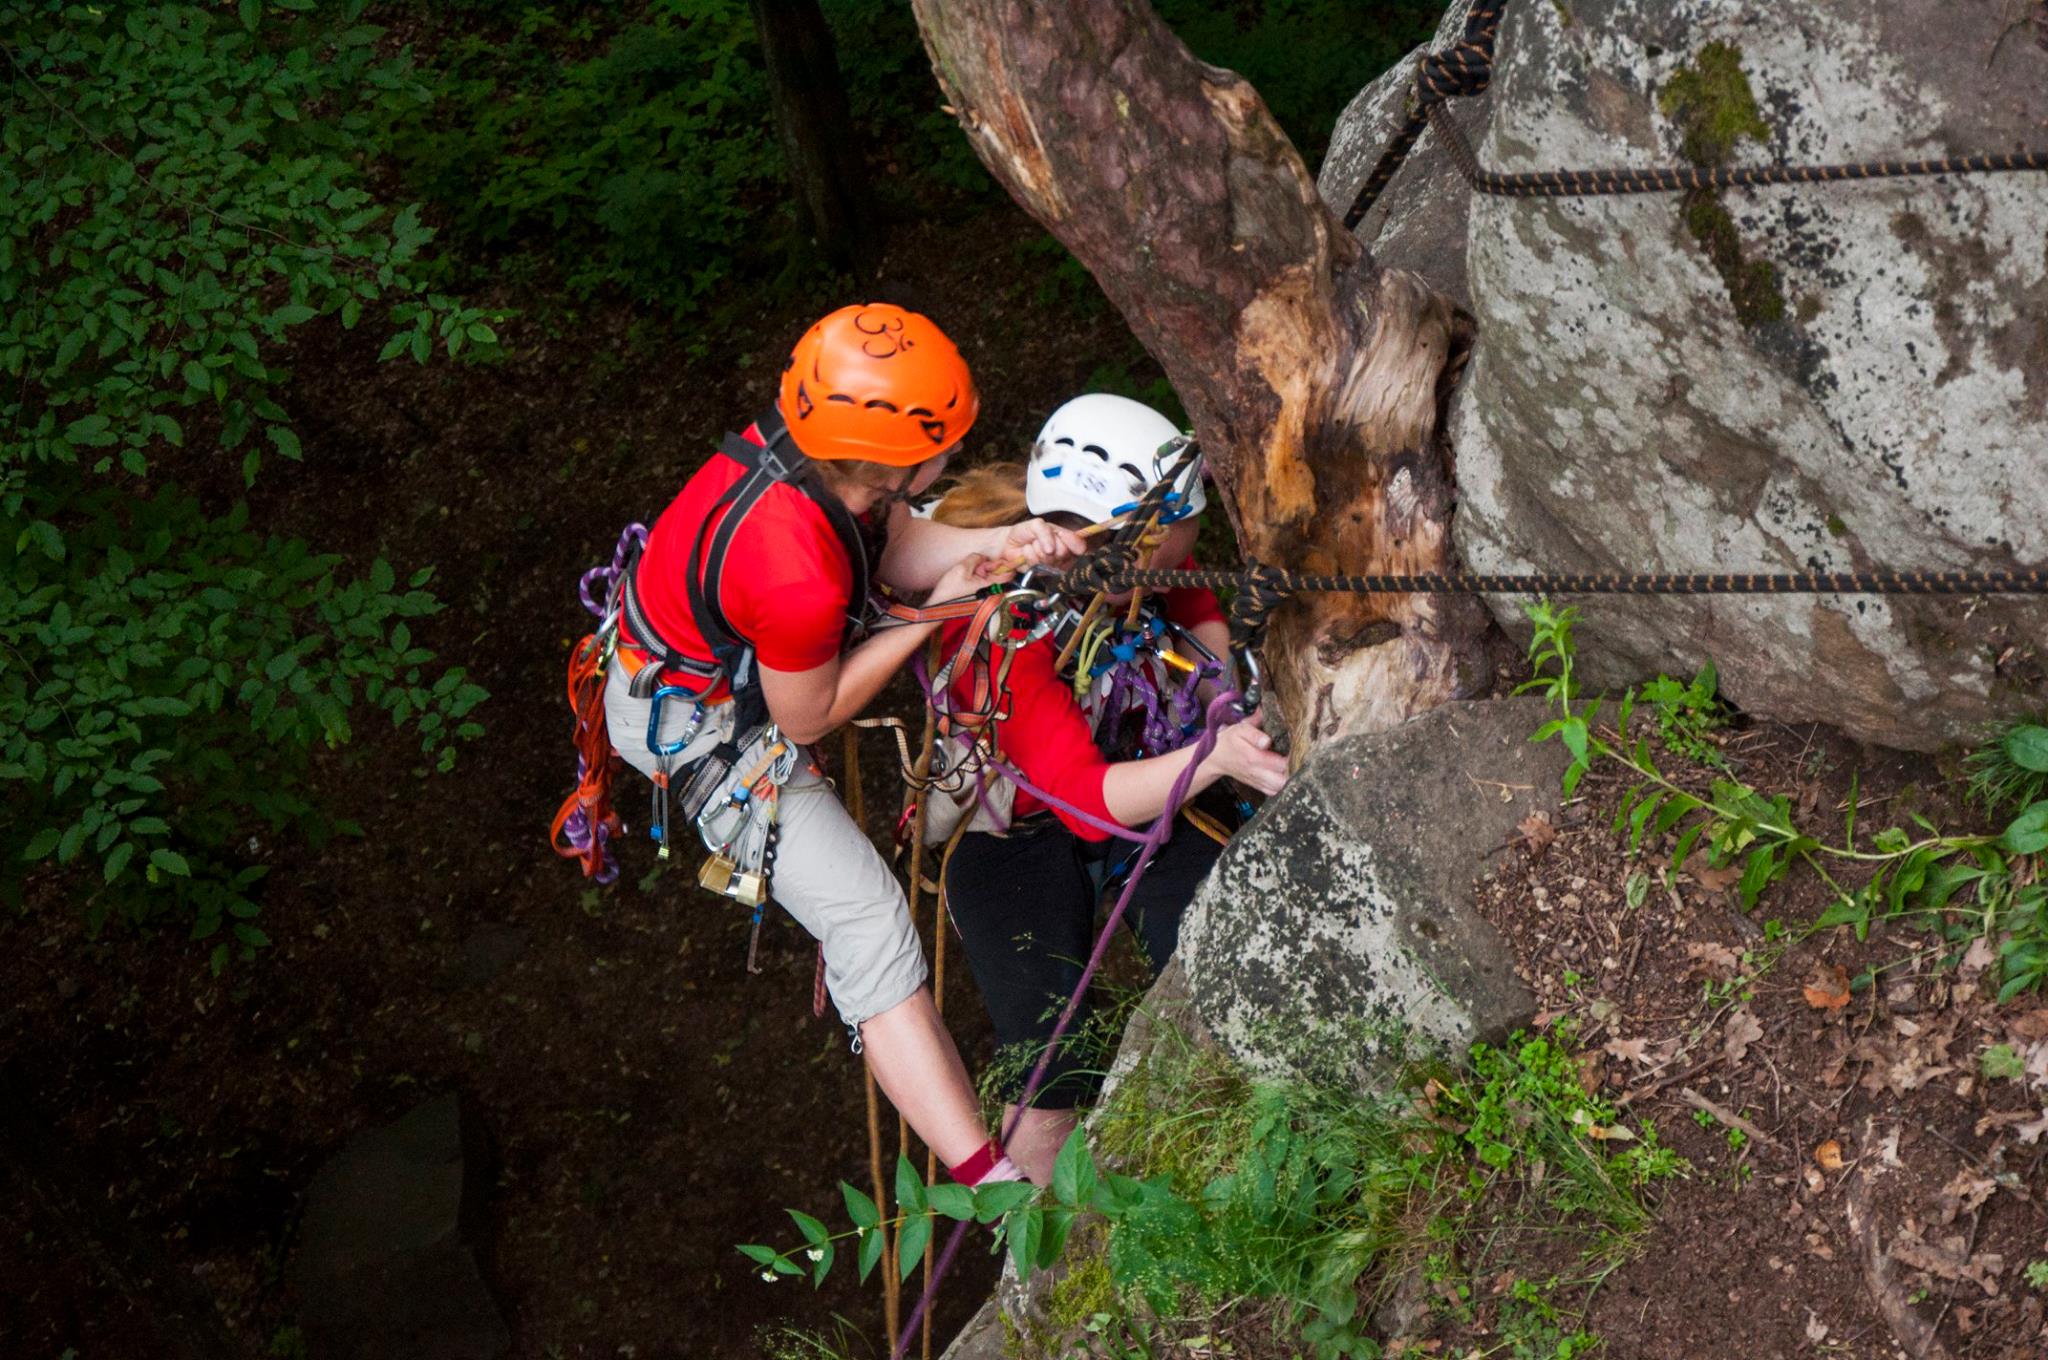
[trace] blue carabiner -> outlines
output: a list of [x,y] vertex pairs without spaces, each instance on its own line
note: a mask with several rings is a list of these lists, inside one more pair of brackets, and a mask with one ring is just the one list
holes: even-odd
[[690,691],[680,686],[662,686],[656,690],[650,702],[650,712],[647,737],[647,745],[651,753],[658,756],[674,755],[683,750],[694,736],[703,718],[704,710],[702,703],[698,703],[681,737],[671,742],[662,743],[659,738],[661,712],[664,701],[673,696],[680,696],[686,699],[694,699]]

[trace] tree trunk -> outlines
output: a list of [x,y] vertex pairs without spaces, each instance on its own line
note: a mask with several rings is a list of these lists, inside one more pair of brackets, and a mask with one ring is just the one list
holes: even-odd
[[835,269],[865,272],[875,263],[880,238],[862,159],[853,138],[850,112],[831,33],[815,0],[751,0],[781,146],[806,228]]
[[[1190,414],[1247,556],[1311,571],[1422,572],[1449,567],[1453,481],[1440,427],[1448,356],[1469,343],[1469,322],[1416,276],[1378,268],[1321,202],[1312,178],[1254,90],[1237,75],[1200,63],[1141,0],[913,0],[934,68],[979,155],[1016,198],[1086,265],[1175,386]],[[1265,656],[1271,693],[1300,752],[1339,732],[1382,729],[1487,682],[1487,618],[1469,597],[1331,595],[1303,596],[1274,612]]]

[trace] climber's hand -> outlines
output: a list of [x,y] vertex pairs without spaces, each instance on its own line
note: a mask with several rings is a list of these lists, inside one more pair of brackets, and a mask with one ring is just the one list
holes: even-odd
[[1232,778],[1264,795],[1271,796],[1281,789],[1287,778],[1287,758],[1271,750],[1272,741],[1263,729],[1262,711],[1220,730],[1215,746],[1204,764],[1204,772],[1220,777]]

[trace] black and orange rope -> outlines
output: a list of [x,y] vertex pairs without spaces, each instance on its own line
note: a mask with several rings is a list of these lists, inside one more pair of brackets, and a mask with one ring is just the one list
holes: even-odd
[[1891,158],[1821,165],[1587,169],[1501,173],[1484,168],[1447,107],[1449,99],[1481,95],[1490,86],[1495,39],[1506,0],[1474,0],[1460,40],[1444,51],[1428,53],[1416,70],[1416,103],[1362,184],[1344,218],[1346,227],[1355,229],[1401,167],[1426,127],[1436,130],[1462,177],[1476,193],[1510,197],[1559,197],[1659,193],[1790,184],[1816,184],[1893,178],[2048,170],[2048,150],[2025,150],[1911,159]]

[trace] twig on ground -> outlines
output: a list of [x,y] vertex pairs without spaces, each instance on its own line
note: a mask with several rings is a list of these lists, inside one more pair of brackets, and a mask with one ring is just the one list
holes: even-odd
[[1785,1146],[1781,1140],[1727,1107],[1706,1097],[1689,1087],[1680,1089],[1679,1096],[1687,1103],[1712,1115],[1723,1124],[1738,1129],[1757,1142],[1781,1148]]

